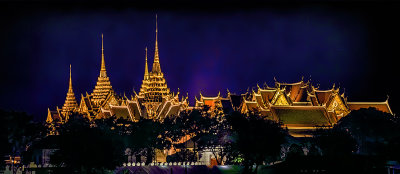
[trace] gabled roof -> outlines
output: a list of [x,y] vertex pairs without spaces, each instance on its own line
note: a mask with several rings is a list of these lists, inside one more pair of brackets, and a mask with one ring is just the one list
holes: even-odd
[[326,104],[330,98],[330,97],[334,91],[333,89],[329,90],[317,90],[315,91],[315,95],[318,100],[319,104],[323,105],[325,104],[326,106]]
[[88,110],[92,110],[92,106],[90,100],[90,98],[91,96],[87,94],[86,96],[81,95],[81,100],[79,108],[80,106],[81,110],[83,106],[86,106]]
[[252,100],[255,100],[257,102],[258,106],[259,106],[264,109],[266,109],[266,106],[263,100],[261,95],[254,92],[253,91],[253,95],[254,99]]
[[280,96],[283,96],[283,100],[284,98],[286,103],[287,102],[288,105],[292,105],[292,103],[291,99],[287,94],[286,89],[279,89],[279,87],[273,98],[271,101],[272,106],[273,105],[277,105],[277,101],[281,101],[280,100],[282,97]]
[[172,105],[169,109],[169,110],[166,115],[167,116],[169,116],[178,115],[180,111],[180,106],[178,105]]
[[242,113],[246,113],[250,111],[259,111],[260,109],[256,101],[248,101],[244,99],[242,101],[241,107],[241,111]]
[[232,106],[234,109],[238,109],[240,106],[242,102],[242,97],[239,95],[235,95],[231,94],[230,96],[230,100],[232,104]]
[[110,106],[110,110],[111,114],[117,118],[117,119],[122,118],[127,120],[131,120],[130,113],[129,115],[128,107],[124,106]]
[[63,121],[63,120],[60,113],[58,112],[60,111],[50,111],[50,109],[48,109],[48,115],[46,119],[46,122],[49,123],[58,123]]
[[285,88],[287,93],[289,94],[292,101],[295,102],[305,101],[304,98],[304,96],[307,96],[306,89],[309,83],[304,83],[302,79],[300,82],[292,83],[285,83],[275,82],[277,87]]
[[112,115],[110,111],[111,110],[106,110],[102,108],[101,107],[101,112],[97,114],[98,115],[94,118],[97,119],[103,119],[111,117]]
[[375,108],[380,111],[388,113],[393,114],[393,113],[389,105],[387,100],[384,102],[347,102],[347,104],[350,110],[357,110],[363,108],[367,108],[371,107]]
[[166,101],[161,108],[162,108],[158,114],[158,118],[161,119],[162,116],[166,116],[169,110],[172,105],[171,101]]
[[306,127],[327,126],[331,126],[334,122],[335,118],[330,118],[333,116],[328,114],[325,107],[319,106],[272,106],[271,109],[273,112],[277,120],[280,121],[290,129],[292,127]]
[[261,96],[264,102],[269,101],[267,102],[271,102],[271,101],[273,98],[277,90],[278,89],[261,89],[259,88],[258,92]]
[[127,106],[132,114],[131,117],[132,115],[132,120],[137,121],[140,119],[141,115],[141,111],[138,101],[134,101],[128,100],[128,102]]

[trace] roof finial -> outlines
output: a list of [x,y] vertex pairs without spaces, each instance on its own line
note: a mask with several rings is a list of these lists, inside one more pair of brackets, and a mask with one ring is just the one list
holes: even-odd
[[102,35],[102,58],[101,67],[101,71],[106,71],[105,65],[104,52],[103,36],[103,32]]
[[70,72],[69,85],[69,92],[71,90],[72,92],[72,81],[71,68],[71,63],[70,66]]
[[148,67],[147,58],[147,46],[145,49],[145,67],[144,80],[147,80],[149,77]]
[[159,62],[159,58],[158,47],[158,24],[157,13],[156,15],[156,32],[155,30],[156,34],[155,47],[155,53],[154,62]]
[[158,41],[158,30],[157,13],[156,15],[156,30],[155,47],[154,60],[152,70],[152,72],[161,73],[161,69],[159,59]]

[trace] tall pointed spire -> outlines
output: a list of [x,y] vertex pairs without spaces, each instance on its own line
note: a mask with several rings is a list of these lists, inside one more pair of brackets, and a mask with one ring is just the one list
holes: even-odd
[[102,49],[101,62],[101,66],[100,75],[101,77],[105,77],[107,76],[106,71],[105,61],[104,54],[104,48],[103,39],[104,41],[103,37],[103,33],[102,35]]
[[61,112],[64,117],[64,118],[68,118],[69,114],[75,110],[78,106],[73,90],[72,85],[71,64],[70,66],[70,71],[69,82],[69,86],[65,102],[62,108]]
[[158,30],[157,17],[157,13],[156,15],[156,31],[155,46],[154,60],[153,65],[152,72],[159,73],[161,73],[161,71],[159,59],[158,41]]
[[71,63],[70,65],[70,74],[69,83],[69,87],[68,92],[71,92],[69,91],[73,92],[72,84],[72,80],[71,69]]
[[155,46],[155,51],[154,62],[159,62],[159,58],[158,47],[158,26],[157,22],[158,24],[157,13],[156,15],[156,28],[155,33],[156,31]]
[[145,67],[144,80],[150,79],[149,78],[148,63],[147,62],[147,46],[145,49]]
[[[148,73],[148,76],[146,75],[148,71],[147,66],[147,48],[146,51],[146,63],[144,79],[142,82],[142,85],[139,94],[139,96],[144,98],[144,101],[152,103],[157,103],[162,101],[163,97],[166,97],[171,95],[170,90],[167,85],[164,75],[161,70],[159,58],[158,41],[158,27],[157,14],[156,17],[156,28],[155,26],[156,31],[154,60],[151,72]],[[149,106],[149,108],[145,107],[148,109],[153,107],[154,106]],[[149,113],[147,114],[151,115],[153,114]]]
[[101,65],[100,74],[97,81],[96,85],[93,91],[91,101],[94,102],[94,106],[97,107],[102,106],[107,98],[107,97],[109,94],[114,95],[110,81],[108,76],[107,76],[105,63],[104,52],[104,38],[102,33],[102,46]]

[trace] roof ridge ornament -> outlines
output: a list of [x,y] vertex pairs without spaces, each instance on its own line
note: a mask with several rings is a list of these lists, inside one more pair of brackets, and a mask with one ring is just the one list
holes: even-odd
[[101,52],[102,50],[101,60],[102,58],[101,63],[101,71],[106,71],[105,63],[104,52],[104,40],[103,33],[101,34],[102,40],[102,47]]
[[153,63],[152,72],[161,73],[161,70],[159,58],[158,41],[158,18],[156,13],[156,29],[155,33],[156,31],[155,44],[155,48],[154,59]]
[[147,45],[145,48],[145,67],[144,80],[148,80],[149,78],[148,64],[147,57]]
[[69,91],[72,90],[70,91],[74,90],[72,88],[72,81],[71,68],[71,63],[70,66],[70,70],[69,75],[70,73],[69,84]]

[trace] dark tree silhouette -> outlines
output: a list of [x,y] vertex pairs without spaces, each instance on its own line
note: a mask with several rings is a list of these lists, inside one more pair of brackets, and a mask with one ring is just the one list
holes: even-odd
[[[33,121],[32,116],[28,115],[24,112],[20,112],[8,111],[0,110],[0,156],[3,157],[6,155],[10,155],[11,157],[20,156],[22,157],[22,162],[25,163],[30,160],[29,156],[24,155],[27,148],[31,146],[33,141],[41,138],[45,136],[46,131],[45,127],[41,124]],[[0,162],[0,168],[4,167],[4,163],[3,158]]]
[[156,149],[162,149],[170,147],[170,141],[164,138],[165,137],[164,133],[164,129],[163,125],[159,122],[153,120],[143,119],[136,123],[132,123],[131,129],[125,138],[126,142],[126,147],[131,149],[131,154],[138,157],[143,156],[147,157],[145,163],[148,164],[154,161],[155,153]]
[[323,129],[317,130],[314,136],[314,139],[315,143],[321,150],[322,155],[331,157],[344,158],[349,156],[354,152],[356,152],[357,148],[357,143],[349,133],[336,128],[332,128],[334,129]]
[[394,132],[400,132],[400,125],[399,118],[390,114],[376,110],[375,108],[369,108],[367,109],[362,109],[353,111],[348,115],[340,120],[339,121],[335,128],[349,132],[357,141],[359,148],[358,153],[364,155],[383,156],[388,159],[396,160],[400,160],[400,154],[398,148],[394,148],[394,146],[399,145],[400,134]]
[[263,162],[269,161],[275,161],[280,154],[281,149],[281,145],[286,141],[285,138],[287,135],[287,131],[282,128],[280,123],[267,119],[263,118],[259,113],[253,112],[248,113],[250,114],[242,114],[238,112],[232,112],[232,114],[228,115],[228,122],[231,124],[233,133],[233,144],[234,148],[243,156],[244,173],[249,173],[251,172],[250,168],[253,164],[257,165],[254,171],[256,173],[259,165],[263,164]]
[[111,123],[106,121],[103,125],[99,122],[95,125],[91,124],[88,120],[81,115],[74,115],[76,114],[70,116],[68,122],[60,126],[57,144],[58,150],[54,152],[51,157],[51,163],[58,166],[62,166],[66,168],[67,172],[92,173],[98,173],[107,169],[112,171],[117,166],[122,164],[123,160],[124,148],[121,138],[111,127],[113,127]]

